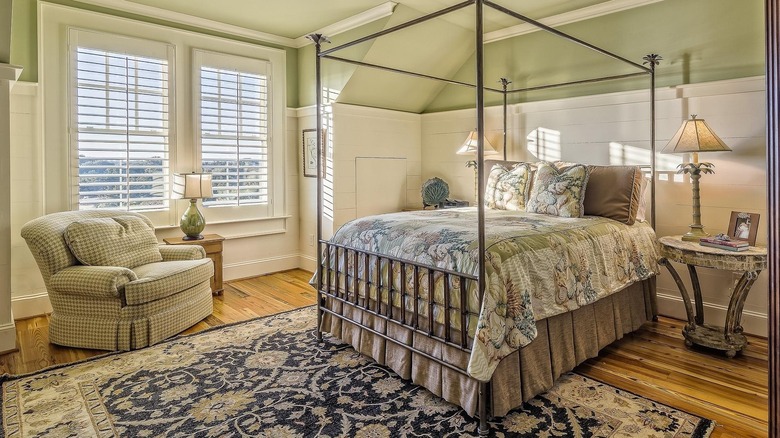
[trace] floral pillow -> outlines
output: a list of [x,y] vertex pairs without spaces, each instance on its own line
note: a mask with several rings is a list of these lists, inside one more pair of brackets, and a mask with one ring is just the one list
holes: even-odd
[[589,174],[587,166],[580,164],[575,164],[558,168],[554,164],[546,162],[540,162],[536,171],[532,189],[526,207],[526,211],[536,213],[565,217],[575,218],[583,216],[585,191]]
[[486,185],[485,200],[485,204],[487,208],[504,210],[525,210],[526,200],[530,189],[531,169],[527,163],[517,163],[510,170],[500,164],[494,165],[489,174]]

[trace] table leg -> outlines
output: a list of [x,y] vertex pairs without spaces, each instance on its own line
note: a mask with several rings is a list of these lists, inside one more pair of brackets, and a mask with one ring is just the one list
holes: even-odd
[[691,331],[695,330],[696,325],[696,321],[688,292],[683,282],[675,269],[667,258],[661,258],[658,263],[665,266],[673,278],[677,285],[684,303],[686,311],[688,322],[685,329]]
[[752,286],[755,282],[761,271],[749,271],[744,273],[736,285],[730,301],[726,316],[725,331],[725,337],[730,338],[732,333],[740,334],[743,330],[741,323],[741,319],[744,307],[744,303]]
[[696,314],[695,318],[696,324],[700,325],[704,324],[704,312],[702,295],[699,281],[696,269],[694,265],[687,265],[689,272],[693,289],[695,302]]

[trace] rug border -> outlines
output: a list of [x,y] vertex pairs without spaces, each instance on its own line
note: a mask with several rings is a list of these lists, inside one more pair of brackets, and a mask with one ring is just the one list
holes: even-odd
[[[170,338],[165,339],[155,344],[132,350],[120,351],[109,351],[105,353],[72,362],[52,365],[39,370],[20,374],[10,374],[6,373],[0,374],[0,386],[7,382],[29,377],[41,373],[69,367],[74,366],[108,357],[134,352],[179,340],[205,334],[215,330],[250,323],[260,319],[276,317],[281,315],[306,309],[316,306],[315,304],[266,315],[260,316],[245,320],[232,322],[210,327],[194,333],[186,334],[180,334]],[[2,403],[2,390],[0,390],[0,403]]]
[[615,388],[623,392],[633,395],[633,396],[645,399],[657,404],[665,406],[668,408],[676,410],[701,419],[699,423],[692,433],[691,438],[703,438],[711,435],[718,423],[714,420],[692,413],[687,410],[674,407],[664,403],[653,400],[645,396],[643,396],[632,391],[621,388],[609,383],[605,382],[601,379],[586,375],[576,370],[576,368],[570,372],[597,382],[604,385]]

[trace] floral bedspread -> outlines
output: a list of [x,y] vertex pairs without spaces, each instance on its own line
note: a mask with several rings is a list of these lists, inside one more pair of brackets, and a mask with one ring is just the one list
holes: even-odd
[[[649,278],[658,272],[655,233],[649,225],[641,223],[630,226],[602,217],[566,218],[516,211],[486,210],[486,288],[476,326],[468,332],[475,337],[468,367],[469,374],[480,381],[487,381],[503,357],[531,342],[536,336],[535,321],[576,309],[616,292],[632,283]],[[344,225],[330,241],[343,245],[473,275],[478,273],[477,209],[465,208],[397,213],[360,218]],[[468,303],[471,308],[480,303]]]

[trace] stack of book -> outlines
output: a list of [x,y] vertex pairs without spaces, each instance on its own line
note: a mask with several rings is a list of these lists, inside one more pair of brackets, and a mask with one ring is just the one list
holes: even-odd
[[744,240],[733,239],[729,240],[720,239],[716,237],[705,237],[700,239],[700,245],[710,247],[717,248],[730,251],[744,251],[749,249],[749,243]]

